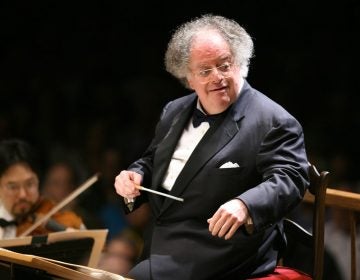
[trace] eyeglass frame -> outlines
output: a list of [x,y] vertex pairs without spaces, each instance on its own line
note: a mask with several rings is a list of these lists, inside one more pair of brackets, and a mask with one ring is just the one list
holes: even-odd
[[[194,71],[190,69],[191,73],[195,75],[198,78],[200,83],[205,84],[211,81],[211,74],[213,74],[214,69],[216,69],[218,74],[219,74],[225,78],[229,77],[233,72],[233,68],[235,65],[234,63],[229,61],[226,61],[221,64],[221,65]],[[226,70],[222,70],[221,68],[225,66],[229,68]],[[201,81],[199,80],[203,79],[203,81]]]
[[23,189],[27,194],[35,192],[39,187],[39,181],[36,179],[32,179],[24,183],[14,183],[6,184],[2,186],[8,193],[10,195],[15,196],[19,194],[21,189]]

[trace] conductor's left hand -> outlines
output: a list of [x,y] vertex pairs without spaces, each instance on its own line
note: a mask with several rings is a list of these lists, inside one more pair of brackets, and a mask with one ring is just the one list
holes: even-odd
[[249,217],[249,213],[247,208],[245,204],[239,199],[233,199],[220,206],[220,207],[211,218],[207,220],[209,224],[209,230],[213,236],[217,236],[226,240],[230,239],[233,236],[237,229],[247,221]]

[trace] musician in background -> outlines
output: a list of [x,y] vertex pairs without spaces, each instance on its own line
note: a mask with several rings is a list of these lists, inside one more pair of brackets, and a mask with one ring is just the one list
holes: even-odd
[[142,239],[134,229],[128,228],[120,232],[106,243],[105,247],[100,258],[98,267],[96,268],[124,276],[127,276],[129,272],[137,261],[142,251],[143,243]]
[[[18,139],[9,139],[0,142],[0,239],[7,239],[19,236],[34,224],[40,218],[48,213],[55,205],[52,201],[43,198],[39,192],[40,167],[38,158],[33,148],[27,143]],[[59,211],[41,226],[35,229],[30,235],[34,235],[45,234],[70,228],[77,229],[85,229],[82,219],[72,211]]]
[[[63,160],[59,160],[57,161],[51,162],[47,170],[44,175],[43,183],[41,188],[41,192],[43,196],[49,198],[55,203],[59,203],[72,193],[76,188],[78,183],[77,176],[75,170],[72,166],[69,161]],[[65,206],[64,209],[75,211],[78,206],[77,204],[77,200],[73,200]]]

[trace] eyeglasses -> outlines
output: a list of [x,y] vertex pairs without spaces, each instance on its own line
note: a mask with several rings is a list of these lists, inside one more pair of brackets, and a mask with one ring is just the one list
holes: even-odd
[[4,187],[9,194],[14,196],[19,194],[21,189],[23,189],[27,194],[32,193],[38,189],[38,181],[36,180],[32,180],[27,182],[26,182],[23,184],[17,184],[12,183],[4,185]]
[[222,75],[225,78],[229,77],[232,73],[233,68],[233,64],[229,62],[225,62],[219,66],[210,68],[202,69],[194,72],[200,83],[206,83],[210,82],[212,75],[210,75],[214,73],[214,69],[216,69],[217,73]]

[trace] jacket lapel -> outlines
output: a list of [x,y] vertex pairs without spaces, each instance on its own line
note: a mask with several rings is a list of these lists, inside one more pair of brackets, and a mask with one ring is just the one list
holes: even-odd
[[[153,170],[157,171],[153,174],[152,183],[152,188],[158,190],[163,191],[160,187],[166,172],[173,153],[184,128],[189,120],[191,114],[194,106],[189,106],[185,106],[179,112],[174,119],[170,128],[168,132],[162,141],[158,146],[158,148],[155,153]],[[163,198],[158,196],[150,196],[150,200],[152,198],[159,207],[162,202]]]
[[[188,161],[179,175],[170,193],[172,195],[178,196],[180,197],[191,181],[205,164],[227,144],[236,134],[239,130],[238,123],[239,119],[235,119],[234,112],[231,110],[221,124],[216,125],[211,127],[197,146],[190,157]],[[180,203],[170,199],[165,199],[163,206],[161,208],[161,213],[173,203]]]

